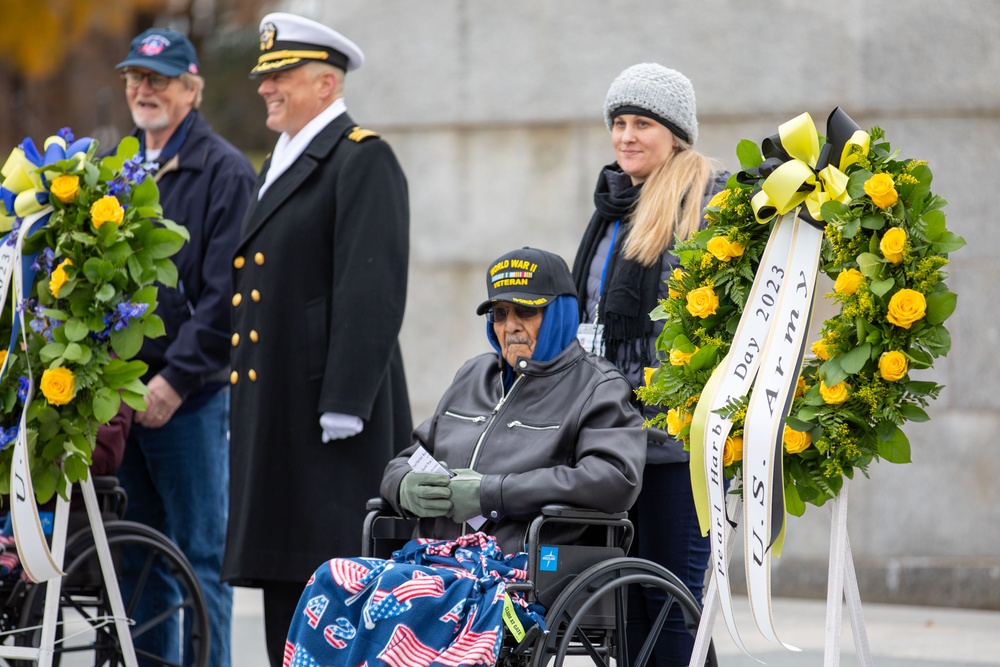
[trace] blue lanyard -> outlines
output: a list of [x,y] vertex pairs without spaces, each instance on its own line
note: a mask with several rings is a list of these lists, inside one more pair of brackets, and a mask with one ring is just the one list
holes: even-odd
[[615,221],[615,224],[608,253],[603,267],[601,277],[599,288],[597,296],[598,296],[598,302],[603,292],[603,285],[605,284],[606,276],[609,264],[614,252],[616,239],[620,224],[620,219]]

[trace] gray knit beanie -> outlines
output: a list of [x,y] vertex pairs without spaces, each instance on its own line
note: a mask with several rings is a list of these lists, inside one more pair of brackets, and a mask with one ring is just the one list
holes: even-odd
[[604,114],[607,127],[611,131],[614,117],[624,113],[633,113],[649,117],[660,122],[682,139],[692,145],[696,142],[698,134],[695,96],[691,81],[678,71],[653,63],[642,63],[627,68],[613,81],[607,95],[604,107]]

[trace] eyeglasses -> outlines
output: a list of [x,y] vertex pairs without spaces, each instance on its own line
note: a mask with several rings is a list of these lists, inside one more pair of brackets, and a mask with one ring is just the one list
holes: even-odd
[[151,89],[158,92],[165,90],[173,78],[154,72],[148,72],[144,73],[132,70],[126,70],[120,75],[127,89],[136,89],[140,87],[143,79],[146,79]]
[[503,305],[493,306],[487,313],[489,321],[493,323],[502,323],[506,321],[511,311],[521,320],[529,320],[539,316],[545,308],[536,308],[518,305],[515,304],[510,306]]

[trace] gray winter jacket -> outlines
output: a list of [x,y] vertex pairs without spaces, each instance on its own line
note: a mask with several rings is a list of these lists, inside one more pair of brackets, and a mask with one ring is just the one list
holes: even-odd
[[[627,380],[609,361],[584,351],[575,341],[548,363],[518,359],[518,376],[505,396],[503,391],[499,354],[478,355],[462,367],[431,417],[414,430],[414,444],[388,463],[381,487],[381,495],[399,511],[399,489],[402,478],[410,469],[407,460],[419,444],[451,468],[472,468],[483,475],[480,493],[481,512],[488,522],[480,530],[496,536],[502,549],[508,553],[523,550],[528,523],[545,504],[562,503],[611,513],[629,509],[639,493],[647,445],[640,414],[631,403],[632,391]],[[445,517],[419,520],[415,537],[450,539],[471,530]]]

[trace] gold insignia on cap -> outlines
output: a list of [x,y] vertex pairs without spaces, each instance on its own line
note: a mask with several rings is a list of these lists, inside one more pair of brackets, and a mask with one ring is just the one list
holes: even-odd
[[267,51],[273,48],[277,31],[275,25],[271,21],[262,26],[260,37],[260,51]]
[[356,142],[360,142],[371,137],[380,137],[378,133],[371,130],[361,128],[356,125],[348,135],[349,139]]

